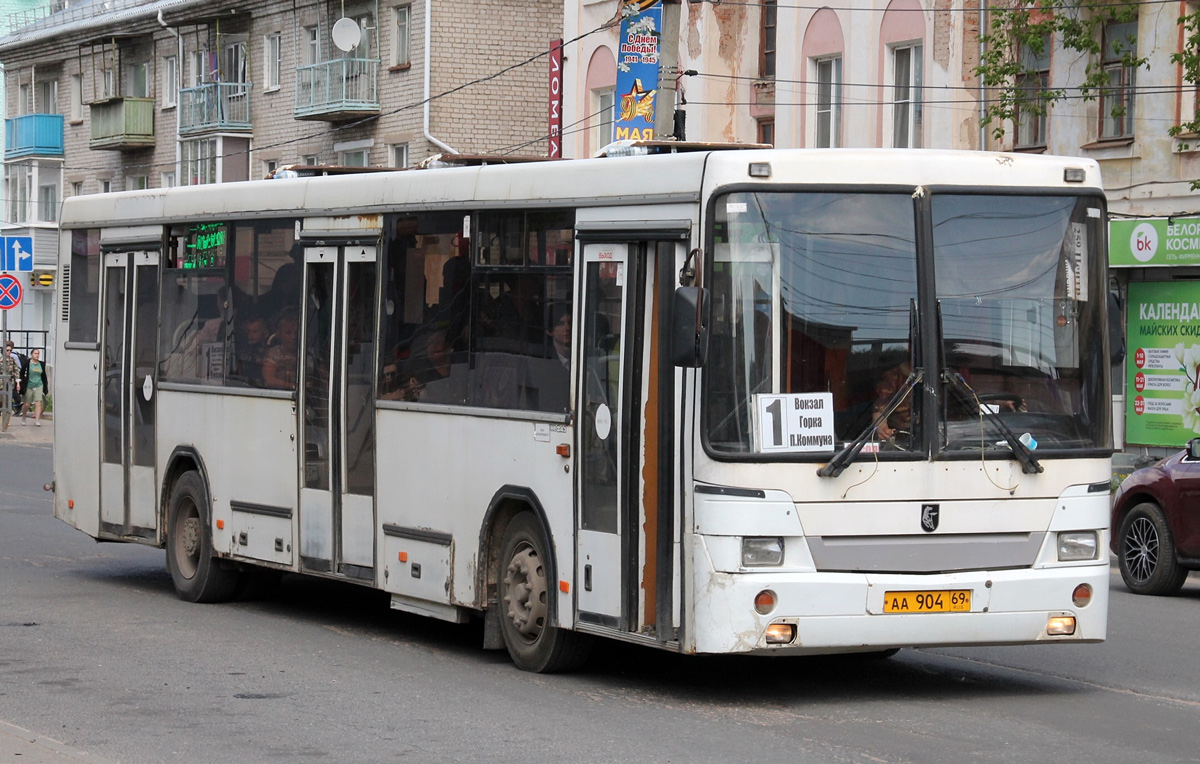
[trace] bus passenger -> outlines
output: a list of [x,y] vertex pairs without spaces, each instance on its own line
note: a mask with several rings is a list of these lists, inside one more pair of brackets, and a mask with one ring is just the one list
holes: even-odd
[[296,380],[297,362],[298,319],[293,313],[285,312],[278,321],[276,331],[262,364],[263,383],[265,387],[281,389],[294,389]]

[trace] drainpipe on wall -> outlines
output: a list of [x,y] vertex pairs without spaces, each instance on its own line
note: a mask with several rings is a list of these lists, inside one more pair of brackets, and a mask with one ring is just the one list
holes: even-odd
[[179,125],[182,109],[179,103],[179,86],[183,70],[183,51],[181,34],[165,23],[162,9],[158,9],[157,19],[161,26],[170,34],[176,38],[177,44],[176,69],[176,91],[175,95],[176,101],[176,148],[177,152],[175,166],[176,176],[176,185],[182,180],[179,173],[180,151],[178,138],[179,132]]
[[424,42],[425,48],[423,121],[423,132],[425,139],[440,149],[448,153],[455,154],[460,153],[455,149],[434,137],[430,131],[430,102],[431,86],[430,82],[431,74],[431,10],[432,0],[425,0],[425,29]]

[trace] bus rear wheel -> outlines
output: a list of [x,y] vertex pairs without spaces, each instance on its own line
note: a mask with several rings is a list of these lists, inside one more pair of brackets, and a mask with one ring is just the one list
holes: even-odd
[[523,512],[512,519],[506,529],[498,561],[499,603],[501,630],[506,647],[515,664],[523,670],[541,673],[551,673],[574,670],[586,661],[590,648],[590,640],[586,636],[551,625],[549,610],[552,583],[548,574],[548,547],[540,525],[531,513]]
[[196,472],[192,471],[180,476],[173,487],[168,505],[167,564],[175,590],[180,599],[191,602],[218,602],[230,599],[236,593],[239,577],[236,571],[222,568],[213,553],[207,491],[203,481]]

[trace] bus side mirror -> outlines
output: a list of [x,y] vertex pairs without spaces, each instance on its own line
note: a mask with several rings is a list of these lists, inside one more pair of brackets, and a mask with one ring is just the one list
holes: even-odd
[[705,365],[707,357],[711,308],[709,290],[698,287],[679,287],[674,293],[671,318],[671,359],[674,366],[686,368],[698,368]]

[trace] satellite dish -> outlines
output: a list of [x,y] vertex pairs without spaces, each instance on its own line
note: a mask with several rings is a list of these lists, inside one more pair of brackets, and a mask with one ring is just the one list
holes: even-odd
[[342,52],[347,52],[358,46],[361,39],[361,30],[357,22],[350,18],[343,17],[333,24],[331,36],[334,44]]

